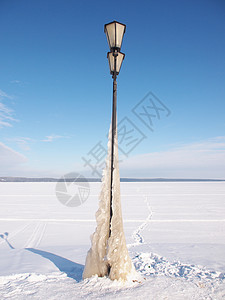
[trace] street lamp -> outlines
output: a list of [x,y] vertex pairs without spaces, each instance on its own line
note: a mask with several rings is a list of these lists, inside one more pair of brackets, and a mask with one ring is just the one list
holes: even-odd
[[126,55],[120,52],[108,52],[107,57],[109,62],[110,74],[113,75],[118,75],[123,61],[125,56]]
[[112,208],[112,197],[113,193],[112,189],[113,181],[113,176],[114,154],[114,141],[116,133],[116,125],[117,119],[116,115],[117,95],[117,83],[116,79],[118,74],[119,74],[120,70],[125,54],[121,53],[120,51],[124,34],[127,26],[123,24],[116,21],[110,22],[112,23],[105,24],[104,28],[104,32],[106,33],[108,44],[109,44],[110,52],[108,52],[107,57],[109,62],[110,72],[113,78],[113,96],[112,119],[112,124],[111,128],[112,132],[111,151],[111,178],[110,209],[109,232],[109,238],[111,235],[111,221],[113,213]]
[[124,34],[126,29],[126,25],[123,24],[116,21],[114,21],[110,23],[104,25],[104,31],[106,34],[110,50],[111,52],[116,51],[114,50],[120,51]]

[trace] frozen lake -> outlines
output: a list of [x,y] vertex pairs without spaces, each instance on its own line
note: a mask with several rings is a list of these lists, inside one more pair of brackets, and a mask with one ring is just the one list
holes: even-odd
[[[121,196],[125,235],[131,256],[135,257],[135,253],[153,253],[171,262],[175,261],[192,265],[199,265],[215,272],[225,273],[225,182],[162,182],[128,183],[122,182],[121,187]],[[46,259],[51,260],[40,253],[52,253],[56,256],[65,258],[70,261],[82,266],[84,265],[87,251],[90,247],[90,235],[95,231],[95,213],[98,207],[98,197],[101,185],[100,183],[90,183],[90,194],[88,198],[82,205],[75,207],[68,207],[61,204],[58,200],[55,193],[56,183],[6,183],[0,183],[0,200],[1,204],[0,217],[0,232],[1,236],[0,243],[0,275],[4,277],[14,274],[31,273],[45,274],[62,270],[53,262],[46,264]],[[25,251],[25,249],[33,249],[33,251]],[[3,295],[6,290],[3,286]]]

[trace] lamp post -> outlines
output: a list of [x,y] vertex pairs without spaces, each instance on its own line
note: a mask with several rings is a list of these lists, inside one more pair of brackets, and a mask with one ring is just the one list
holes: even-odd
[[[127,276],[131,273],[134,268],[127,249],[123,227],[120,196],[119,190],[120,192],[119,172],[118,162],[116,161],[118,158],[118,152],[115,144],[117,137],[117,118],[116,113],[117,91],[117,84],[116,80],[120,70],[125,55],[120,52],[123,37],[126,29],[126,25],[114,21],[105,25],[104,28],[107,38],[110,50],[107,55],[111,74],[113,79],[113,104],[112,109],[111,138],[111,152],[109,156],[110,161],[106,165],[105,170],[109,176],[104,177],[101,194],[100,193],[99,209],[96,215],[97,226],[95,231],[91,238],[92,242],[91,249],[88,251],[84,270],[83,274],[83,278],[89,278],[96,274],[101,277],[108,275],[111,280],[127,280]],[[110,222],[101,222],[104,217],[106,212]],[[118,192],[114,194],[113,185]],[[108,191],[108,186],[110,186],[110,191]]]
[[123,24],[116,21],[110,22],[112,23],[105,24],[104,28],[104,32],[106,33],[108,44],[109,44],[110,52],[108,52],[107,56],[109,63],[110,73],[113,79],[113,95],[112,118],[112,123],[111,128],[112,132],[111,149],[111,174],[110,207],[109,232],[109,238],[111,235],[111,221],[113,213],[112,206],[112,197],[113,193],[112,188],[113,182],[114,148],[116,131],[117,115],[116,111],[117,103],[117,82],[116,80],[120,70],[125,54],[121,53],[120,51],[124,34],[127,26]]

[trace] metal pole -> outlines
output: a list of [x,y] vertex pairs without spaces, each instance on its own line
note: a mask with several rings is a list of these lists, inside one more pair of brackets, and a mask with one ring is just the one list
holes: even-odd
[[113,76],[113,98],[112,117],[112,132],[111,151],[111,182],[110,207],[110,211],[109,230],[109,238],[111,235],[111,221],[113,213],[112,207],[113,189],[113,179],[114,161],[114,147],[115,141],[114,143],[116,132],[116,125],[117,119],[116,115],[117,101],[117,90],[116,71],[116,54],[114,57],[115,61],[115,65],[114,63],[115,68]]
[[[117,78],[116,69],[116,54],[115,52],[114,60],[114,64],[113,83],[113,97],[112,116],[112,124],[111,128],[112,132],[111,149],[111,184],[110,189],[111,187],[110,194],[110,210],[109,229],[109,239],[111,235],[111,222],[113,214],[112,204],[113,192],[113,180],[114,160],[114,143],[116,132],[116,125],[117,119],[116,115],[117,99],[117,85],[116,76]],[[110,273],[111,267],[109,263],[108,266],[108,276]]]

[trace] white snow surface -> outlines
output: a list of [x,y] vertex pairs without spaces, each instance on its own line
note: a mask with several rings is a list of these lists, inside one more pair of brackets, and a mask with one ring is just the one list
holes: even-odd
[[14,183],[0,182],[0,299],[155,299],[225,299],[225,182],[169,182],[121,183],[121,200],[124,224],[124,230],[130,257],[140,277],[130,276],[126,282],[95,276],[82,281],[82,276],[87,252],[90,247],[90,235],[95,231],[96,223],[94,216],[98,209],[98,205],[101,183],[90,183],[90,195],[87,201],[78,207],[67,207],[62,205],[55,196],[55,183]]

